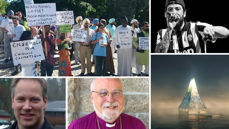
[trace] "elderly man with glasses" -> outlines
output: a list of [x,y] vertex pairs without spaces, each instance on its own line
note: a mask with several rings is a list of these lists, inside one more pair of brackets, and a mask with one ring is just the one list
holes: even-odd
[[69,129],[146,129],[146,128],[142,122],[138,119],[132,116],[122,113],[124,106],[125,101],[124,100],[124,96],[122,90],[122,86],[121,81],[117,78],[97,78],[92,81],[91,86],[91,91],[90,93],[91,99],[95,112],[93,112],[88,115],[78,119],[72,122],[68,128]]

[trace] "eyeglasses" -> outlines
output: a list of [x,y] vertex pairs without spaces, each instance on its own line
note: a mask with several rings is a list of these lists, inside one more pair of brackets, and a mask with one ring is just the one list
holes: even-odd
[[105,98],[106,96],[107,98],[109,94],[111,94],[113,98],[117,98],[121,96],[122,94],[122,90],[117,90],[110,92],[109,92],[106,90],[103,90],[99,91],[92,91],[90,92],[94,92],[100,95],[100,97]]

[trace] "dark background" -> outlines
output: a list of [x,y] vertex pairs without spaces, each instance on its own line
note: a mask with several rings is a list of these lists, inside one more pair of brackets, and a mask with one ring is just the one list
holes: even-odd
[[[217,26],[223,26],[227,28],[229,28],[229,14],[228,16],[229,9],[229,5],[227,1],[225,0],[218,0],[220,1],[212,0],[184,0],[185,2],[187,14],[186,15],[186,19],[187,21],[198,22],[196,21],[204,22]],[[166,28],[166,23],[164,15],[165,5],[165,1],[167,0],[158,0],[156,1],[151,1],[151,28],[152,32],[151,51],[152,53],[154,50],[156,41],[157,33],[160,29],[165,28]],[[213,45],[212,43],[208,43],[208,53],[229,53],[229,38],[225,39],[218,39]]]

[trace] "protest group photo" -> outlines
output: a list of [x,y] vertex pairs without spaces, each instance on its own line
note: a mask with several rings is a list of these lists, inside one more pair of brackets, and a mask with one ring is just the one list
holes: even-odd
[[36,3],[26,0],[23,2],[25,11],[19,10],[6,9],[0,16],[0,40],[1,48],[0,67],[2,76],[84,76],[149,76],[149,17],[144,17],[140,19],[132,16],[123,14],[124,15],[115,16],[109,13],[109,17],[103,18],[103,16],[96,17],[90,16],[85,16],[73,10],[65,10],[58,11],[57,3]]

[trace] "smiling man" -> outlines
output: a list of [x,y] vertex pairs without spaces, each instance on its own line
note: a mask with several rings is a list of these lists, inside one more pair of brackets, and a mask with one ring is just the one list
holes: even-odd
[[18,78],[13,80],[11,90],[12,107],[14,111],[15,119],[16,117],[16,122],[11,126],[7,129],[54,129],[44,116],[44,112],[46,108],[48,99],[46,95],[47,93],[47,84],[45,80],[44,79],[34,78]]
[[69,125],[68,129],[146,129],[146,128],[142,122],[138,119],[132,116],[122,113],[124,106],[125,101],[122,89],[122,85],[120,80],[116,78],[97,78],[92,81],[91,86],[91,90],[90,94],[91,98],[91,102],[93,105],[95,112],[93,112],[88,115],[78,119],[74,121]]

